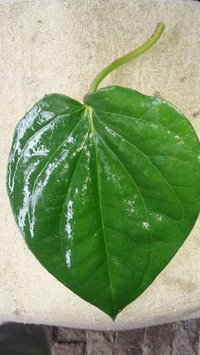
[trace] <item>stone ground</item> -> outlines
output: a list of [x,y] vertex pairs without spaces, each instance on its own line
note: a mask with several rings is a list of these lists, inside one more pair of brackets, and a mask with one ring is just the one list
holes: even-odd
[[92,331],[75,329],[71,329],[60,327],[50,327],[44,326],[51,344],[52,355],[200,355],[200,319],[196,319],[194,320],[184,321],[157,326],[140,329],[121,331]]

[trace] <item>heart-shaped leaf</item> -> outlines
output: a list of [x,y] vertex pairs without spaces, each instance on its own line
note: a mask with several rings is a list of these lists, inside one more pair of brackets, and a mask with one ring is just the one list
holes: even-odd
[[8,191],[16,221],[29,247],[43,266],[61,282],[85,300],[98,307],[114,319],[119,312],[145,290],[173,257],[190,232],[198,216],[200,196],[200,150],[199,141],[188,119],[173,106],[160,98],[145,96],[134,90],[116,86],[112,86],[91,93],[86,96],[84,105],[64,95],[54,94],[46,96],[33,107],[18,124],[15,133],[8,166]]
[[142,293],[172,258],[188,235],[196,220],[199,211],[200,189],[199,158],[200,152],[198,139],[190,123],[174,106],[159,98],[145,96],[133,90],[120,87],[108,87],[86,97],[86,106],[81,104],[65,96],[55,94],[47,96],[35,105],[17,126],[9,162],[8,189],[17,223],[30,248],[42,264],[60,281],[84,299],[100,308],[112,317]]

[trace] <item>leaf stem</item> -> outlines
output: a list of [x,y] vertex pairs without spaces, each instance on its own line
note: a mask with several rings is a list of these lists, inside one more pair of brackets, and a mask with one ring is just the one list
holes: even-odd
[[143,44],[137,48],[130,52],[117,59],[110,64],[99,73],[92,82],[89,90],[88,94],[90,94],[96,91],[98,87],[102,80],[114,70],[120,66],[130,61],[144,53],[146,51],[154,45],[161,36],[163,32],[165,27],[163,23],[158,23],[156,28],[152,36]]

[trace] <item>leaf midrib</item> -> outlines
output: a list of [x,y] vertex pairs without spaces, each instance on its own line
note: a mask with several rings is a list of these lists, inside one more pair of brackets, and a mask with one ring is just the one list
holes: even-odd
[[109,256],[106,239],[104,221],[103,216],[102,203],[100,193],[100,186],[99,175],[98,162],[97,143],[96,136],[96,132],[94,128],[93,119],[93,111],[92,107],[89,111],[89,118],[91,125],[91,131],[93,135],[94,139],[95,156],[96,166],[97,183],[98,191],[99,206],[100,212],[101,221],[103,238],[104,238],[104,243],[106,255],[108,271],[109,278],[110,282],[110,286],[112,298],[113,310],[113,317],[115,314],[116,308],[114,300],[113,286],[112,282],[110,266]]

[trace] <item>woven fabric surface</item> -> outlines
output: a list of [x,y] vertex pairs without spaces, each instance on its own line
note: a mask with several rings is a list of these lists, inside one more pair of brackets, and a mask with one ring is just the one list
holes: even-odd
[[0,229],[0,321],[11,321],[41,323],[93,329],[124,329],[145,326],[200,316],[200,222],[197,222],[191,234],[174,258],[146,291],[135,301],[124,309],[114,323],[98,309],[82,300],[61,284],[42,267],[28,249],[15,223],[11,210],[6,189],[6,172],[8,158],[15,126],[34,103],[48,93],[55,92],[62,93],[81,101],[95,75],[106,65],[116,58],[144,42],[153,32],[157,22],[165,22],[166,29],[160,41],[149,51],[139,58],[115,71],[103,82],[102,86],[117,85],[130,87],[149,95],[159,95],[176,105],[180,110],[188,116],[200,137],[200,49],[199,45],[200,31],[200,3],[191,1],[137,0],[66,0],[36,1],[0,1],[0,22],[1,26],[0,37],[0,113],[0,214],[1,218]]

